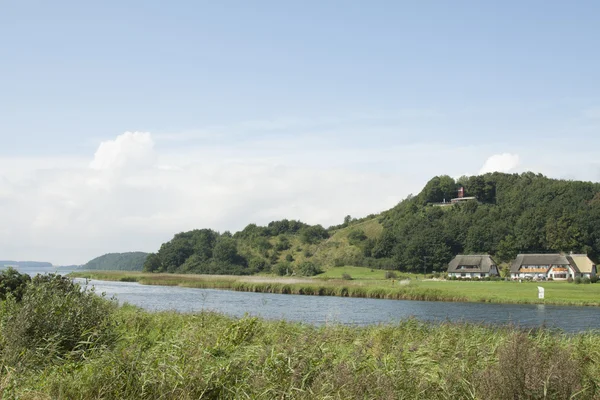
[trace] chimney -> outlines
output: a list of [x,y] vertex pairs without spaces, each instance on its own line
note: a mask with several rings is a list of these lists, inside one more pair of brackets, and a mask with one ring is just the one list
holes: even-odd
[[463,198],[464,196],[464,187],[461,186],[458,190],[458,198]]

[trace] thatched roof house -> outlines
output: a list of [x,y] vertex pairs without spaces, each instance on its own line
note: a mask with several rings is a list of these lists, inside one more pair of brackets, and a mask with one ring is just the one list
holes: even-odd
[[584,254],[556,254],[519,254],[513,262],[511,266],[511,278],[552,278],[558,280],[579,277],[591,277],[596,275],[596,265]]
[[448,265],[448,275],[460,278],[476,278],[494,276],[498,276],[499,274],[497,264],[492,258],[491,256],[486,254],[487,255],[457,255]]

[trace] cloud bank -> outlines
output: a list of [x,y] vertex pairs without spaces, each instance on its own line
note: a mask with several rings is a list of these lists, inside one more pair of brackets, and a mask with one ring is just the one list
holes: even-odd
[[493,172],[501,172],[506,173],[514,171],[518,167],[519,163],[519,155],[507,153],[501,154],[496,154],[488,158],[481,169],[480,168],[479,174],[483,174]]
[[103,253],[140,250],[154,251],[177,232],[199,228],[236,231],[251,223],[265,224],[275,219],[288,218],[326,226],[341,223],[345,215],[359,217],[389,209],[411,193],[417,194],[431,176],[446,174],[455,176],[483,165],[481,172],[518,172],[528,169],[559,177],[572,175],[580,179],[600,179],[600,167],[596,164],[582,164],[581,160],[592,159],[587,155],[568,158],[579,163],[557,165],[544,157],[544,151],[528,152],[526,148],[516,149],[519,154],[527,154],[527,164],[523,166],[516,152],[497,153],[495,146],[479,147],[424,143],[393,144],[368,140],[366,136],[340,140],[338,135],[309,134],[244,138],[241,134],[229,139],[201,138],[177,147],[168,146],[174,141],[144,132],[127,132],[103,142],[88,157],[66,158],[0,158],[0,258],[49,261],[58,264],[83,263]]

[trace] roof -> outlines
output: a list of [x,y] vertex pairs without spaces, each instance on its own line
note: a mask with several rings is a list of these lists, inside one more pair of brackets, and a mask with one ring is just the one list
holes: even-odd
[[511,266],[511,272],[519,272],[520,267],[526,265],[532,265],[536,266],[543,265],[571,265],[571,263],[566,256],[559,254],[519,254],[513,262]]
[[496,262],[488,255],[457,255],[448,265],[448,272],[459,272],[458,267],[461,266],[465,266],[472,267],[467,270],[470,272],[478,272],[489,273],[492,266],[497,266]]
[[592,270],[595,264],[588,258],[586,254],[572,254],[567,256],[567,259],[572,263],[570,264],[574,266],[582,273],[592,273]]

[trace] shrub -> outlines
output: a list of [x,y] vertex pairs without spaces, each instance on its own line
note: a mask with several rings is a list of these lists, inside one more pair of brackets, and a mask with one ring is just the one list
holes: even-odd
[[397,274],[393,271],[386,271],[385,274],[385,279],[397,279]]
[[58,362],[65,359],[80,358],[85,356],[85,352],[95,347],[109,345],[116,339],[111,318],[117,302],[105,299],[95,294],[93,290],[82,288],[71,280],[59,275],[37,275],[28,286],[20,302],[12,298],[7,299],[2,309],[1,338],[4,360],[10,365],[23,368],[41,367],[49,362]]
[[343,273],[342,275],[342,279],[347,280],[351,280],[353,279],[350,274],[346,273]]
[[584,278],[579,278],[581,279],[581,283],[585,284],[589,284],[591,283],[591,279],[588,277],[582,277]]
[[[576,284],[580,284],[582,283],[582,279],[581,277],[577,277],[574,279],[574,283]],[[573,279],[570,280],[573,281]]]
[[291,246],[288,239],[284,235],[280,235],[278,238],[278,242],[275,245],[275,250],[279,251],[283,251],[289,249]]
[[311,226],[305,227],[300,230],[300,239],[302,243],[309,244],[315,244],[323,240],[328,238],[329,236],[328,232],[320,225]]
[[262,258],[258,257],[255,257],[250,259],[249,264],[249,268],[254,272],[258,272],[266,270],[268,266],[268,264],[266,260]]
[[290,264],[286,262],[281,262],[283,263],[278,263],[273,266],[272,268],[272,272],[280,276],[284,276],[289,274],[291,270]]
[[19,273],[15,268],[10,267],[0,272],[0,300],[5,300],[9,293],[16,298],[17,301],[20,301],[24,293],[25,289],[27,285],[31,280],[30,276],[26,274]]
[[572,283],[573,282],[573,278],[569,276],[567,280],[567,282]]
[[363,241],[367,239],[367,237],[363,230],[359,229],[354,229],[348,233],[348,240],[350,245],[358,245],[362,243]]
[[595,275],[590,278],[590,283],[596,283],[598,280],[599,279],[597,275]]
[[304,263],[300,264],[297,271],[299,275],[304,276],[313,276],[319,274],[323,272],[321,269],[311,262],[302,262]]

